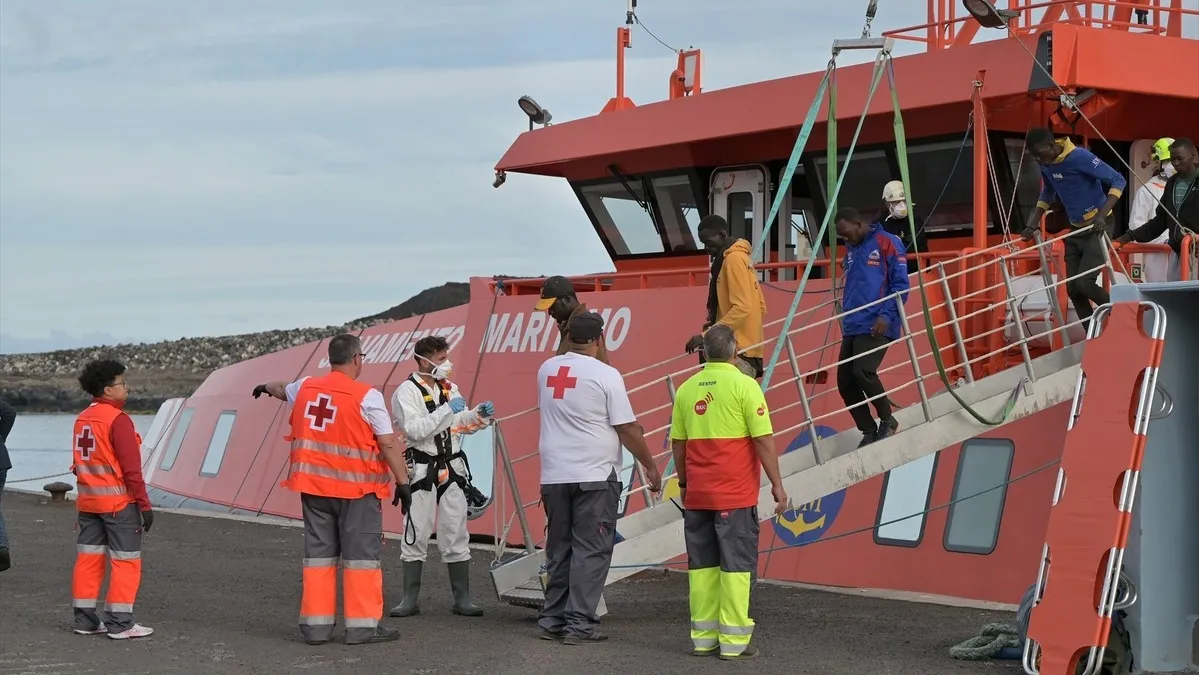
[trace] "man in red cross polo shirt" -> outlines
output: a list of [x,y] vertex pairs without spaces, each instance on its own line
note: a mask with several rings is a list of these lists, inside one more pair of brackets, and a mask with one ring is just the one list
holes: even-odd
[[622,486],[618,477],[624,445],[644,467],[651,490],[661,490],[661,475],[648,448],[629,401],[620,371],[595,358],[603,344],[603,319],[594,312],[582,312],[570,318],[566,332],[567,352],[548,359],[538,371],[540,422],[541,495],[548,521],[546,547],[548,580],[544,604],[539,619],[543,638],[569,645],[587,644],[607,640],[598,630],[598,608],[615,544],[615,523]]

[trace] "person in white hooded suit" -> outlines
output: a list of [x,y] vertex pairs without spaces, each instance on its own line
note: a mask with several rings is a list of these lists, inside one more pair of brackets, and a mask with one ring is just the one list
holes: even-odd
[[473,433],[491,424],[495,406],[485,401],[469,411],[456,386],[447,379],[452,367],[445,337],[429,336],[418,341],[413,350],[418,369],[399,385],[392,396],[392,413],[397,430],[402,430],[406,437],[412,501],[401,546],[404,592],[401,602],[388,613],[392,618],[418,615],[421,579],[430,536],[436,523],[437,543],[441,558],[447,565],[453,598],[453,613],[466,616],[482,616],[482,610],[472,602],[469,593],[469,533],[467,529],[468,493],[479,495],[470,484],[469,465],[461,449],[461,435]]

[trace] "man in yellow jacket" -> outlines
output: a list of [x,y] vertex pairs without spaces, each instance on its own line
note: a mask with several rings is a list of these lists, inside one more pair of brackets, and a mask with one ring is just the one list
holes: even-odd
[[[740,371],[754,378],[763,376],[762,343],[764,339],[763,323],[766,311],[766,305],[751,257],[751,244],[744,239],[732,238],[727,221],[719,215],[711,215],[702,219],[698,225],[698,236],[706,251],[712,257],[707,308],[707,320],[703,327],[704,332],[714,325],[728,326],[735,334],[738,356],[732,362]],[[703,332],[690,338],[685,347],[688,354],[703,348]]]

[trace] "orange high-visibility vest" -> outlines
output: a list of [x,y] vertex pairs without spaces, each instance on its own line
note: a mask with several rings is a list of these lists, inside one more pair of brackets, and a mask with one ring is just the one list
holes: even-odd
[[[111,440],[112,423],[123,413],[120,409],[112,405],[94,402],[77,417],[74,426],[72,471],[76,474],[78,496],[76,501],[77,511],[91,513],[115,513],[135,501],[128,491]],[[137,434],[137,440],[140,447],[141,437]]]
[[289,476],[279,485],[298,492],[327,497],[353,499],[372,493],[383,499],[389,495],[390,474],[377,444],[373,430],[361,413],[361,404],[372,386],[357,381],[340,372],[334,371],[327,375],[305,379],[296,395],[290,418],[291,434],[284,439],[291,441]]

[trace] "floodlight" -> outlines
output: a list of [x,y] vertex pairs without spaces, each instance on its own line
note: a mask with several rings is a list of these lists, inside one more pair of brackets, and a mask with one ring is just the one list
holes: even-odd
[[1005,28],[1011,20],[1019,14],[1014,11],[997,9],[990,0],[963,0],[964,7],[981,26],[987,28]]
[[534,124],[548,125],[552,118],[551,112],[541,106],[531,96],[525,95],[518,98],[518,105],[529,118],[530,130],[532,130]]

